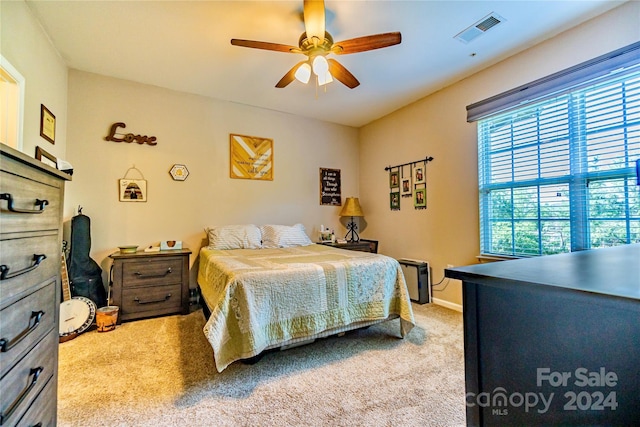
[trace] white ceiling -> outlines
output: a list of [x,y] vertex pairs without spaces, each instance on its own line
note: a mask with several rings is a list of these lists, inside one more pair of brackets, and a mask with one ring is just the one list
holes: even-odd
[[[619,5],[625,1],[597,0],[477,1],[326,1],[326,27],[336,41],[385,32],[401,31],[402,44],[378,50],[335,57],[362,83],[356,89],[349,89],[336,81],[317,92],[314,84],[304,85],[296,81],[279,90],[274,86],[290,68],[303,59],[302,55],[236,47],[230,44],[230,38],[250,39],[297,46],[299,36],[304,30],[301,1],[46,1],[26,0],[29,6],[46,31],[65,62],[71,68],[259,107],[356,127],[360,127],[397,109]],[[467,44],[457,41],[454,36],[494,11],[506,20]]]

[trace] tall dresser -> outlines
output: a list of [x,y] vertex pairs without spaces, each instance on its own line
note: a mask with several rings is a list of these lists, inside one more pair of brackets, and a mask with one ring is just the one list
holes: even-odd
[[70,176],[0,143],[0,380],[0,426],[29,425],[54,426],[56,422],[57,402],[57,377],[59,330],[59,306],[61,299],[61,256],[63,200],[65,180],[70,180]]

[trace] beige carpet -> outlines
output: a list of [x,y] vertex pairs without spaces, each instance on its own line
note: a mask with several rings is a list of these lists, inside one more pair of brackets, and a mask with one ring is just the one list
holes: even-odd
[[171,316],[125,323],[112,332],[102,333],[91,331],[60,345],[58,405],[58,425],[63,426],[409,426],[465,426],[462,314],[438,306],[413,304],[417,325],[404,340],[399,338],[399,320],[394,320],[340,337],[323,339],[309,345],[268,354],[256,365],[234,363],[220,374],[215,370],[211,349],[202,332],[204,319],[201,310],[186,316]]

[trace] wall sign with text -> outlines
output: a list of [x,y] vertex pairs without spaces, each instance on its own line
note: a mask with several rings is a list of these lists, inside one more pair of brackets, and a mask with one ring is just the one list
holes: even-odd
[[320,205],[326,205],[341,206],[341,174],[339,169],[332,169],[320,168]]
[[132,133],[126,133],[118,132],[118,128],[126,128],[126,124],[122,122],[118,122],[113,124],[110,128],[109,133],[105,138],[106,141],[111,141],[119,143],[121,142],[130,143],[134,142],[141,145],[146,144],[152,146],[157,145],[157,138],[154,136],[141,135],[139,134],[135,135]]

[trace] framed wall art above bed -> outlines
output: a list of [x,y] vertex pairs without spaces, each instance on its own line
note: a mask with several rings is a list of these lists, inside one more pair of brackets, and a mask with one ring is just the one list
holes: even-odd
[[267,180],[273,180],[273,163],[274,159],[273,154],[273,139],[235,134],[230,134],[230,177],[236,179]]

